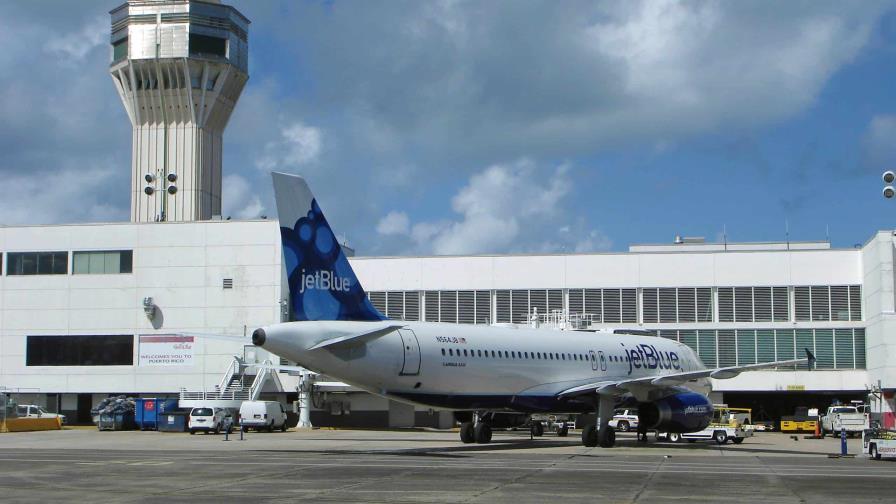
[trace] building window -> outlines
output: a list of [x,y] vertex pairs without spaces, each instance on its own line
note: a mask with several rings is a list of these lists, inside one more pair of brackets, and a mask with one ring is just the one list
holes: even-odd
[[42,275],[61,274],[63,275],[68,273],[68,252],[16,252],[18,253],[7,253],[7,275]]
[[794,293],[795,321],[857,321],[862,319],[861,296],[861,286],[855,285],[851,286],[799,286],[793,288]]
[[82,336],[27,336],[26,347],[26,366],[90,366],[133,365],[133,355],[134,339],[132,335],[84,335]]
[[380,291],[367,292],[371,303],[380,313],[391,319],[396,320],[416,321],[420,319],[420,292],[414,291],[390,291],[386,292]]
[[121,250],[119,251],[75,251],[73,254],[73,274],[109,274],[132,273],[133,252],[130,250]]
[[128,54],[128,39],[127,37],[112,44],[113,53],[112,57],[113,63],[123,59],[127,58]]
[[223,38],[208,36],[195,33],[189,33],[189,53],[191,56],[196,55],[212,55],[226,57],[226,52],[227,40]]

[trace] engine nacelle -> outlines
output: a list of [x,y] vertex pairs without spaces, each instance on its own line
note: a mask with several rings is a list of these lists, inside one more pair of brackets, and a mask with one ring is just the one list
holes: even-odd
[[699,393],[683,392],[663,398],[653,402],[639,404],[639,423],[649,429],[653,429],[664,432],[683,433],[700,431],[711,423],[713,412],[712,405],[707,397]]

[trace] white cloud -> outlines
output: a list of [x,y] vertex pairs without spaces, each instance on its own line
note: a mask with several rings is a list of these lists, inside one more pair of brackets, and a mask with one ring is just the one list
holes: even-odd
[[609,247],[610,241],[596,230],[584,230],[584,223],[579,220],[570,226],[569,221],[576,220],[562,205],[573,189],[569,166],[562,165],[552,170],[541,170],[530,160],[524,159],[514,163],[493,165],[473,175],[451,200],[452,209],[460,217],[456,220],[420,221],[409,228],[409,219],[404,212],[392,212],[380,221],[379,233],[388,229],[394,235],[408,235],[417,253],[460,254],[514,251],[587,251]]
[[267,143],[263,154],[256,163],[257,168],[267,171],[282,167],[287,168],[294,168],[310,164],[316,161],[320,155],[322,146],[322,134],[320,129],[306,125],[301,122],[295,122],[282,128],[280,132],[281,139]]
[[240,175],[232,174],[223,177],[222,184],[222,211],[224,216],[231,216],[238,219],[248,219],[257,218],[264,212],[265,208],[262,204],[259,197],[253,190],[248,181]]
[[91,190],[92,186],[83,181],[103,181],[114,180],[117,175],[115,168],[107,164],[103,166],[94,166],[86,168],[65,168],[38,175],[30,174],[15,175],[7,173],[4,177],[4,185],[7,189],[0,201],[0,223],[8,225],[80,222],[105,222],[127,220],[129,209],[117,206],[109,201],[104,192]]
[[108,43],[109,39],[109,16],[104,14],[96,17],[79,30],[62,35],[56,34],[48,39],[43,48],[48,52],[74,60],[69,63],[76,63],[82,61],[93,50]]
[[864,162],[868,168],[882,171],[895,168],[896,162],[896,115],[876,115],[872,119],[864,135],[863,144],[865,158]]
[[407,235],[410,233],[409,218],[405,212],[391,211],[378,222],[376,229],[379,234],[384,235]]

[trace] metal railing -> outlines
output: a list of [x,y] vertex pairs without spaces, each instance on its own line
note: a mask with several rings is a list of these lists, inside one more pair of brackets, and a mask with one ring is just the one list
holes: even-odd
[[237,385],[229,385],[235,375],[243,378],[246,367],[242,362],[235,358],[229,367],[219,385],[216,385],[214,390],[189,391],[181,387],[179,394],[179,400],[196,401],[236,401],[257,400],[261,393],[265,382],[270,376],[273,364],[270,360],[266,360],[260,365],[251,386]]

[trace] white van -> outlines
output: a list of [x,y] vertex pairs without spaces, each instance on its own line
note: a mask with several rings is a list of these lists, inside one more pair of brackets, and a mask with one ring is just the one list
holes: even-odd
[[273,431],[275,428],[285,432],[287,428],[287,415],[281,403],[277,401],[245,401],[241,404],[240,411],[240,425],[242,430],[246,431],[249,429]]

